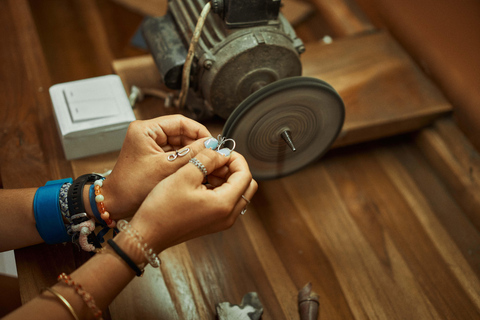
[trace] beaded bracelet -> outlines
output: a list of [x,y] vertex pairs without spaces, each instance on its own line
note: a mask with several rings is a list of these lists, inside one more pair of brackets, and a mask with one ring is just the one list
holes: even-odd
[[101,188],[103,185],[103,179],[99,179],[94,182],[95,197],[95,201],[97,206],[98,211],[100,212],[100,216],[105,223],[106,223],[109,228],[114,228],[116,227],[116,223],[114,220],[110,219],[110,215],[106,210],[104,204],[104,197],[101,193]]
[[91,294],[90,294],[84,290],[81,284],[79,284],[72,280],[72,278],[68,275],[64,273],[62,273],[58,276],[57,280],[66,284],[69,286],[73,287],[77,293],[81,296],[83,300],[90,309],[91,309],[94,316],[97,319],[103,320],[102,315],[102,311],[98,309],[95,303],[94,299]]
[[148,244],[144,241],[143,237],[125,220],[120,220],[117,225],[119,230],[125,232],[129,236],[137,241],[137,248],[141,249],[149,263],[152,267],[157,268],[160,266],[161,262],[157,254],[152,251],[154,249],[148,248]]

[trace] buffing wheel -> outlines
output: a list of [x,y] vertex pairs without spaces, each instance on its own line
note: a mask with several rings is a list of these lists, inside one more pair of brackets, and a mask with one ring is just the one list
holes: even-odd
[[290,174],[304,167],[322,156],[329,148],[339,134],[344,122],[345,112],[343,101],[336,91],[327,83],[318,79],[306,77],[293,77],[277,81],[266,86],[255,92],[242,102],[231,114],[225,124],[222,136],[236,140],[236,150],[247,159],[251,171],[255,179],[262,180],[277,178]]

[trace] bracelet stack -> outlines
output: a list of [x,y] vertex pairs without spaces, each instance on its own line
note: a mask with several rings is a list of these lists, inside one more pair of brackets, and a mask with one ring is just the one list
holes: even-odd
[[[44,241],[50,244],[60,243],[71,241],[80,245],[83,250],[92,252],[101,247],[101,242],[103,242],[103,236],[110,228],[114,229],[114,235],[117,231],[115,221],[110,218],[110,214],[106,210],[104,204],[104,197],[101,193],[104,177],[96,174],[88,174],[78,177],[74,182],[71,178],[47,182],[44,187],[40,187],[37,191],[34,198],[34,212],[37,230]],[[92,183],[90,195],[90,205],[99,223],[105,227],[96,237],[94,231],[96,227],[96,223],[94,219],[90,219],[86,213],[83,201],[83,192],[84,186],[88,183]]]
[[[153,252],[153,249],[149,248],[147,243],[143,239],[139,232],[132,227],[128,222],[124,220],[120,220],[118,223],[119,230],[124,232],[130,239],[134,240],[133,247],[137,249],[140,249],[149,263],[151,265],[156,268],[160,266],[161,262],[157,254]],[[142,276],[144,272],[145,262],[137,266],[135,263],[122,248],[119,247],[117,243],[113,239],[109,239],[107,242],[117,256],[127,264],[134,272],[138,276]],[[97,253],[107,252],[105,247],[97,251]]]

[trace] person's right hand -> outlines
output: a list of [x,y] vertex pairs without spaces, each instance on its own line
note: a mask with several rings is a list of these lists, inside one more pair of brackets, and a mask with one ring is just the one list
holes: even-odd
[[256,192],[258,185],[252,178],[248,165],[243,156],[235,152],[227,157],[215,151],[206,149],[195,156],[204,166],[209,174],[208,179],[216,180],[213,187],[209,188],[203,184],[204,176],[200,169],[191,163],[186,164],[176,172],[163,180],[152,190],[131,221],[132,226],[139,231],[145,240],[156,252],[160,252],[167,248],[190,239],[211,233],[217,232],[231,227],[247,204],[242,195],[250,200]]

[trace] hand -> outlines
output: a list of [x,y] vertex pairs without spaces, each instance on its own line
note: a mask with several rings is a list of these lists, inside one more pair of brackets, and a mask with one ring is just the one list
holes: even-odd
[[132,226],[139,231],[146,241],[156,252],[160,252],[169,247],[193,238],[223,230],[231,227],[247,204],[242,195],[251,200],[257,189],[257,182],[253,180],[246,161],[239,153],[234,152],[227,157],[217,152],[207,149],[196,155],[196,159],[200,161],[210,173],[207,177],[208,181],[215,180],[215,185],[210,188],[204,185],[204,175],[196,166],[190,163],[185,165],[175,173],[163,180],[153,189],[131,221]]
[[[144,121],[134,121],[130,125],[118,159],[112,172],[103,183],[102,193],[105,197],[105,206],[113,220],[129,217],[135,212],[148,194],[157,184],[183,166],[199,152],[205,149],[204,142],[206,138],[212,136],[206,127],[195,121],[180,115],[171,115]],[[167,160],[167,156],[184,147],[189,147],[189,153],[172,161]]]

